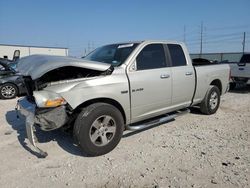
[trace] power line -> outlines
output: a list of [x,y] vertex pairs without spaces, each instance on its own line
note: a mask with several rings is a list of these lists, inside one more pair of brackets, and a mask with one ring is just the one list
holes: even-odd
[[209,31],[216,31],[221,30],[236,29],[245,29],[250,27],[250,25],[248,24],[244,25],[240,25],[228,26],[220,27],[208,28]]
[[204,40],[207,42],[221,41],[226,41],[234,39],[240,39],[243,37],[241,36],[232,36],[234,37],[220,38],[214,38]]
[[242,35],[242,32],[238,32],[236,33],[232,33],[222,34],[210,35],[209,33],[208,37],[217,38],[221,38],[233,36],[238,36]]

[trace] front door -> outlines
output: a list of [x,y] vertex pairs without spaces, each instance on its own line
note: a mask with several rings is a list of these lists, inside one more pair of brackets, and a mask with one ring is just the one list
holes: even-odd
[[130,81],[131,103],[131,123],[135,122],[159,115],[163,114],[171,105],[172,81],[172,77],[171,68],[167,65],[164,49],[162,44],[149,44],[143,48],[136,58],[135,70],[131,71],[128,71],[128,76]]

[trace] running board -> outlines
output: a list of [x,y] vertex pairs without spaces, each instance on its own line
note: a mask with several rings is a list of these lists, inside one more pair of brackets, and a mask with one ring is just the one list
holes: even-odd
[[174,114],[168,115],[164,117],[160,118],[156,120],[150,121],[152,122],[147,122],[143,124],[137,125],[126,125],[126,130],[134,131],[138,131],[139,130],[144,129],[155,126],[155,125],[164,123],[174,119],[179,116],[185,115],[186,114],[190,112],[190,110],[188,109],[184,109],[182,110],[176,111],[176,113]]

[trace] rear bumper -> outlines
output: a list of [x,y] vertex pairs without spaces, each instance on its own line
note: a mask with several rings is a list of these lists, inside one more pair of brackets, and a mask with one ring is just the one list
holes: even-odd
[[23,98],[19,100],[18,101],[19,110],[19,114],[25,118],[25,122],[26,132],[28,139],[31,144],[35,149],[42,157],[46,157],[47,155],[47,153],[43,151],[36,146],[35,139],[34,130],[35,130],[34,126],[35,122],[35,114],[36,106],[35,104],[28,101],[26,97]]

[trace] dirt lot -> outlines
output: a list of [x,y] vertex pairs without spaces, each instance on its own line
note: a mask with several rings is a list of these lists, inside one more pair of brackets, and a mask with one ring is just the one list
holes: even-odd
[[211,116],[200,115],[197,110],[192,110],[192,113],[186,115],[178,118],[174,121],[134,135],[129,135],[125,133],[123,138],[117,148],[107,155],[91,158],[82,156],[78,148],[74,145],[71,136],[60,131],[55,131],[47,133],[39,131],[38,138],[40,142],[39,146],[49,153],[48,157],[44,159],[37,158],[31,151],[26,136],[23,120],[16,120],[14,109],[17,100],[0,101],[0,159],[1,163],[0,172],[0,187],[122,187],[250,187],[250,86],[246,89],[239,89],[225,95],[222,99],[220,108],[216,114]]

